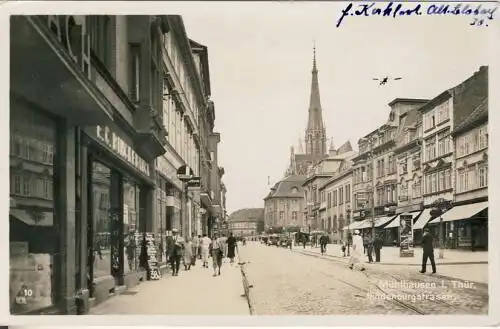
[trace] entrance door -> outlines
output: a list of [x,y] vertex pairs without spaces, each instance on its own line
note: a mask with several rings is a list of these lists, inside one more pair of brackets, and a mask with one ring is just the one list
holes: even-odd
[[93,297],[94,291],[94,282],[100,278],[112,275],[112,255],[111,250],[112,242],[111,240],[112,232],[110,196],[111,196],[111,169],[99,162],[95,161],[90,161],[89,165],[88,194],[88,225],[87,233],[88,259],[88,285],[91,297]]

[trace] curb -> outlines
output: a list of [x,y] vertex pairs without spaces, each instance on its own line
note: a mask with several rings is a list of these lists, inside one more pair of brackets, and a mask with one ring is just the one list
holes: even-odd
[[[453,262],[448,262],[444,263],[436,262],[436,265],[444,266],[449,265],[472,265],[485,264],[489,264],[489,262],[487,261],[476,261],[464,262],[457,261]],[[421,266],[421,264],[407,263],[387,263],[383,262],[375,263],[375,262],[371,264],[379,265],[400,266]],[[348,257],[343,257],[332,255],[326,254],[326,257],[334,258],[339,260],[348,259]],[[304,250],[304,251],[320,255],[320,253],[317,253],[313,251]]]
[[254,312],[253,307],[251,302],[250,289],[250,285],[247,274],[245,269],[246,267],[246,262],[243,261],[240,256],[240,252],[238,250],[238,257],[240,269],[242,277],[242,282],[244,290],[245,297],[247,301],[248,306],[250,315],[254,315]]

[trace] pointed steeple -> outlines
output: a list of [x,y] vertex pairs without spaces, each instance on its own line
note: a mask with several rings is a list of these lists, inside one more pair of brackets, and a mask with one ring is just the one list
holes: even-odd
[[304,152],[303,143],[301,138],[299,138],[298,143],[298,154],[303,154]]
[[334,151],[335,149],[333,137],[331,137],[330,140],[330,144],[329,151]]
[[323,122],[319,88],[317,64],[316,61],[316,48],[314,44],[313,51],[313,61],[312,76],[310,100],[308,113],[309,111],[308,123],[306,133],[306,154],[312,154],[322,156],[326,154],[326,134]]
[[295,155],[294,148],[295,147],[291,146],[290,151],[290,160],[289,167],[287,171],[287,176],[296,174],[296,169]]

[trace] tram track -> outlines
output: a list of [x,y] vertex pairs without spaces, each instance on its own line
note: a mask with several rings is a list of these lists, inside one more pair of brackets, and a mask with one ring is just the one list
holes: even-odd
[[[388,298],[386,301],[421,315],[430,314],[436,314],[436,310],[440,314],[475,314],[475,312],[471,313],[471,308],[458,300],[468,297],[448,290],[441,287],[442,282],[437,280],[449,279],[445,277],[429,277],[415,278],[410,275],[402,276],[385,271],[383,272],[376,268],[361,272],[365,276],[370,283],[370,288],[379,293],[388,296],[399,295],[409,297],[414,296],[418,299],[407,301],[395,298]],[[322,255],[311,251],[298,249],[293,251],[308,256],[320,259],[346,267],[346,262],[334,256],[328,255]],[[417,280],[422,282],[424,286],[434,285],[428,290],[423,289],[417,284],[407,288],[405,286],[394,288],[389,287],[392,292],[387,290],[380,283],[388,280],[392,280],[397,283],[411,282]],[[339,278],[329,273],[321,273],[325,275],[359,290],[367,293],[367,289],[362,287],[356,282],[350,282]],[[417,301],[419,305],[414,305]]]
[[[396,299],[390,298],[392,299],[386,299],[386,301],[398,307],[412,312],[419,315],[424,315],[429,314],[421,309],[417,307],[403,301]],[[358,284],[341,279],[336,276],[331,274],[324,271],[319,271],[322,275],[336,280],[355,289],[360,292],[367,294],[367,295],[371,293],[370,289],[368,289]],[[302,254],[308,256],[329,261],[333,261],[330,258],[331,256],[327,258],[321,255],[315,253],[304,251],[306,252],[291,250],[294,252]],[[390,296],[391,294],[382,288],[378,284],[374,284],[370,282],[368,287],[374,288],[381,293],[386,296]],[[344,265],[344,263],[339,261],[334,261],[336,263]],[[361,272],[368,278],[370,278],[366,272]]]

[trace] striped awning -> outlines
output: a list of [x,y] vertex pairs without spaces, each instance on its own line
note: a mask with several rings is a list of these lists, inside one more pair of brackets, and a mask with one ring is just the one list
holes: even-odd
[[[478,202],[480,203],[468,204],[464,205],[456,206],[446,212],[441,216],[443,222],[446,222],[470,218],[476,215],[480,212],[487,208],[488,208],[488,202]],[[441,221],[440,217],[437,217],[431,221],[430,224],[436,224]]]
[[428,209],[424,209],[423,211],[415,223],[414,222],[413,229],[415,230],[424,228],[431,218],[431,213],[430,215],[431,209],[432,208],[426,208]]

